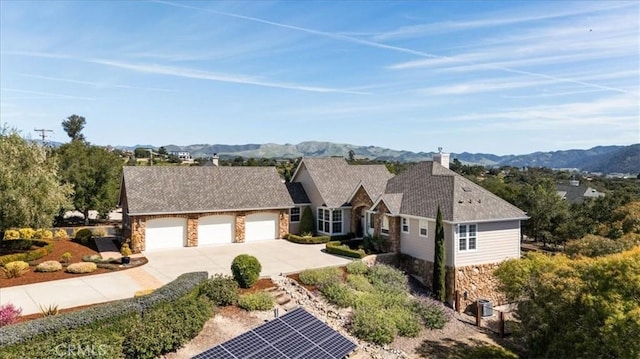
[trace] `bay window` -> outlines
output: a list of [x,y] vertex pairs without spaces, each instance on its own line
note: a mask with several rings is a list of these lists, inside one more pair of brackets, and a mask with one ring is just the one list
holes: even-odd
[[318,226],[318,231],[328,234],[343,234],[343,216],[342,209],[331,209],[319,207],[317,210]]

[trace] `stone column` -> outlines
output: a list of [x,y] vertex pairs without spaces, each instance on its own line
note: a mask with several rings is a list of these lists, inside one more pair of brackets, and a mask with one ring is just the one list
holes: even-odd
[[238,212],[235,218],[235,242],[238,243],[243,243],[245,240],[245,229],[246,213],[242,212]]
[[279,215],[279,223],[278,238],[284,238],[289,232],[289,211],[287,210],[280,210]]
[[198,246],[198,215],[189,215],[187,219],[187,242],[186,247],[194,247]]

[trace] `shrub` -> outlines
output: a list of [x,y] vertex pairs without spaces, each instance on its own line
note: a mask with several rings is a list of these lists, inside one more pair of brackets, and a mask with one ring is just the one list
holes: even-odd
[[326,251],[329,253],[339,255],[356,258],[362,258],[366,256],[365,250],[361,249],[355,250],[351,249],[346,245],[342,245],[340,241],[331,241],[326,243]]
[[17,230],[6,230],[4,233],[4,239],[6,240],[19,239],[20,237],[20,232]]
[[107,230],[103,227],[95,227],[97,228],[93,228],[92,231],[93,236],[98,237],[106,237],[107,235]]
[[37,249],[26,252],[0,256],[0,265],[2,265],[14,261],[22,261],[29,262],[40,258],[52,252],[53,242],[42,240],[30,240],[18,239],[20,240],[4,241],[0,241],[1,245],[11,244],[14,249],[20,248],[25,249],[31,248],[33,246],[42,247]]
[[94,272],[97,268],[97,267],[96,263],[90,262],[79,262],[77,263],[73,263],[66,267],[66,272],[77,274],[88,273]]
[[299,278],[302,283],[308,285],[317,286],[321,286],[331,282],[336,282],[340,281],[342,276],[342,272],[339,268],[335,267],[324,267],[326,268],[314,269],[308,269],[303,271],[299,274]]
[[369,268],[368,268],[367,264],[361,261],[352,261],[351,263],[347,264],[346,269],[349,274],[366,274]]
[[53,239],[53,233],[51,230],[45,229],[39,229],[35,231],[33,238],[38,239],[45,239],[49,240]]
[[393,321],[397,329],[400,336],[409,337],[415,337],[419,334],[422,329],[422,323],[419,317],[416,317],[410,310],[405,307],[397,307],[387,310],[387,315],[390,321]]
[[353,312],[351,320],[351,330],[354,335],[360,339],[377,344],[383,345],[391,343],[397,335],[397,329],[394,322],[388,319],[385,310],[377,309],[362,310],[358,309]]
[[411,303],[410,308],[423,322],[426,327],[430,329],[442,329],[449,320],[449,316],[445,312],[442,303],[429,298],[421,298],[419,299],[414,299]]
[[348,274],[346,279],[349,286],[354,289],[358,291],[366,292],[370,292],[374,290],[374,287],[364,275],[354,274]]
[[313,214],[309,206],[305,206],[302,212],[300,222],[299,229],[301,233],[315,233],[316,229],[315,226],[315,222]]
[[51,304],[47,306],[39,305],[40,311],[40,313],[42,317],[46,317],[58,315],[59,311],[58,306],[59,305]]
[[337,306],[342,308],[346,308],[352,306],[355,301],[356,297],[356,293],[350,288],[346,285],[340,282],[331,282],[324,285],[320,288],[320,291],[329,302]]
[[62,261],[66,263],[69,263],[72,257],[72,254],[69,252],[64,252],[61,257]]
[[23,308],[16,308],[11,302],[6,304],[0,305],[0,327],[1,327],[15,323],[19,318]]
[[127,243],[123,243],[121,247],[120,252],[123,257],[127,257],[131,256],[132,252],[128,244]]
[[377,290],[388,292],[400,292],[405,293],[408,289],[408,281],[406,275],[401,271],[388,265],[377,265],[369,268],[367,275],[370,281]]
[[59,240],[61,239],[65,239],[69,238],[69,237],[66,230],[62,229],[57,229],[53,234],[53,239]]
[[269,310],[273,308],[273,298],[270,294],[263,292],[259,292],[257,293],[251,293],[240,296],[238,302],[238,306],[243,309],[249,311],[264,311]]
[[29,270],[29,263],[22,261],[14,261],[8,263],[4,265],[4,268],[0,268],[3,272],[6,278],[16,278],[21,276]]
[[234,278],[242,288],[249,288],[255,284],[259,278],[260,273],[262,269],[260,262],[253,256],[246,254],[242,254],[235,257],[231,265],[231,269]]
[[587,235],[581,239],[570,241],[565,245],[565,252],[571,257],[583,256],[590,257],[598,257],[615,253],[618,253],[630,249],[625,246],[625,241],[611,239],[595,235]]
[[109,263],[96,263],[96,267],[99,268],[111,270],[118,270],[118,265],[113,264]]
[[62,270],[62,266],[60,262],[51,260],[52,261],[45,261],[37,265],[35,269],[36,272],[54,272]]
[[86,228],[85,228],[78,230],[75,234],[75,240],[85,245],[92,239],[93,234],[90,229]]
[[329,242],[332,238],[329,236],[300,236],[293,234],[289,234],[286,239],[292,242],[300,244],[321,244]]
[[19,228],[20,238],[27,239],[32,239],[34,236],[36,232],[34,229],[30,228],[21,228],[20,230]]
[[235,305],[238,301],[238,283],[231,276],[227,276],[220,274],[215,274],[215,275],[203,282],[200,286],[200,294],[209,298],[215,305],[222,306]]

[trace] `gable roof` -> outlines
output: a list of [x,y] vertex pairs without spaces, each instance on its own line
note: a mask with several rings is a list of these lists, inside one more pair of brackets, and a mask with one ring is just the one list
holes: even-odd
[[389,211],[390,214],[395,216],[400,214],[402,203],[403,193],[387,193],[381,195],[377,201],[372,205],[372,209],[377,207],[380,202],[383,202]]
[[389,180],[386,189],[386,194],[403,193],[400,214],[431,218],[436,218],[438,205],[441,209],[444,220],[454,222],[463,222],[512,219],[527,219],[526,213],[478,185],[435,162],[422,162],[413,166]]
[[596,190],[591,187],[587,187],[582,185],[577,186],[571,185],[556,184],[555,187],[556,191],[560,197],[567,200],[572,203],[582,203],[585,198],[595,198],[605,196],[605,194]]
[[135,167],[125,166],[123,170],[123,186],[130,214],[190,213],[232,210],[244,210],[286,208],[293,208],[293,202],[286,187],[274,167]]
[[[343,206],[348,204],[349,199],[360,184],[365,187],[368,194],[376,198],[383,193],[386,186],[387,180],[393,176],[384,165],[351,165],[343,158],[331,157],[333,158],[304,158],[299,165],[299,169],[304,166],[308,172],[316,186],[324,203],[327,207],[334,208]],[[295,180],[298,169],[292,178]]]

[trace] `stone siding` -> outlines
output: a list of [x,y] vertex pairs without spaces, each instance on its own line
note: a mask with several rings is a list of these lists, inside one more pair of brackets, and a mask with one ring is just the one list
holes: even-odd
[[235,222],[235,243],[244,243],[245,239],[245,228],[246,216],[246,212],[238,212],[240,213],[236,213]]
[[400,253],[400,217],[388,217],[389,229],[389,234],[382,234],[381,230],[382,226],[382,216],[390,213],[386,206],[384,202],[380,202],[376,209],[378,213],[376,213],[374,220],[374,235],[378,236],[382,236],[387,238],[389,242],[389,250],[394,253]]
[[352,209],[351,217],[350,222],[350,227],[352,232],[357,233],[362,230],[361,226],[362,226],[360,215],[363,208],[369,209],[373,204],[372,200],[362,186],[356,191],[356,192],[351,201]]
[[[493,264],[471,265],[472,266],[457,267],[455,271],[455,289],[459,292],[461,306],[463,309],[467,308],[471,305],[478,299],[486,299],[491,300],[494,306],[506,304],[507,302],[504,294],[499,291],[497,287],[498,283],[497,279],[493,275],[494,270],[498,267],[499,263],[491,263]],[[465,291],[467,294],[467,300],[464,299]]]

